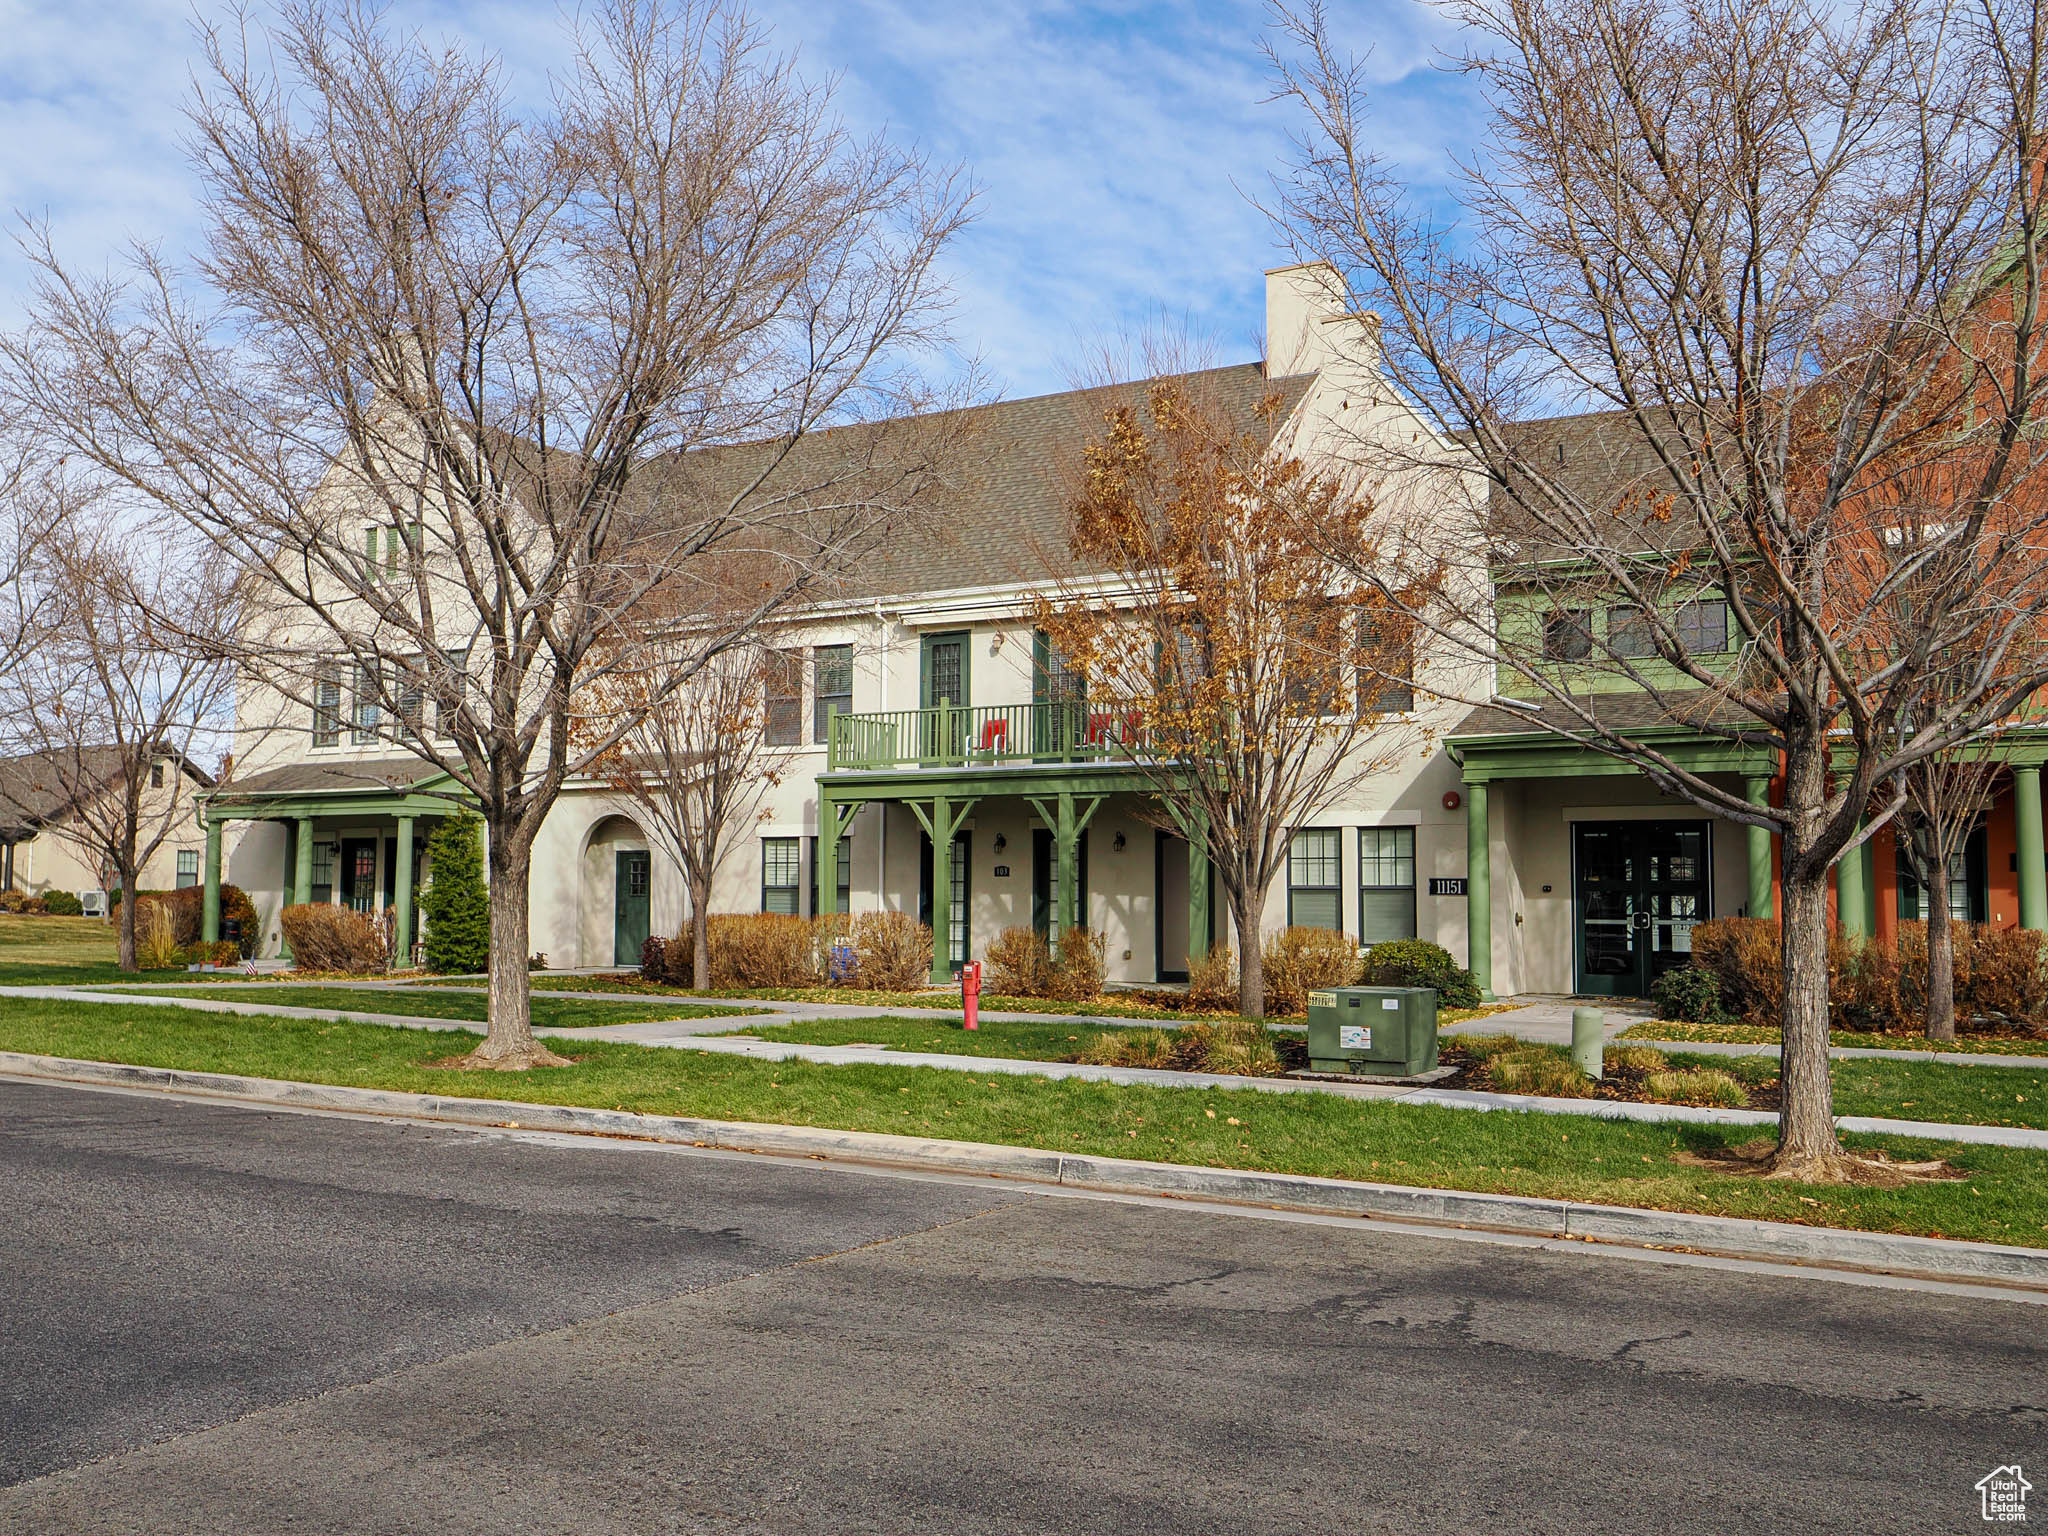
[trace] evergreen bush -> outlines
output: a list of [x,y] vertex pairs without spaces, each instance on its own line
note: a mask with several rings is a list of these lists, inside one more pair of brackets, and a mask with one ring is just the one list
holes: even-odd
[[428,970],[445,973],[481,972],[488,968],[490,919],[478,817],[466,813],[444,819],[428,841],[431,880],[421,897],[420,908],[426,918],[425,957]]

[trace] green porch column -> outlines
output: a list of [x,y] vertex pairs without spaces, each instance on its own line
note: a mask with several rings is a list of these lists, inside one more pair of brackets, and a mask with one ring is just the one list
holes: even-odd
[[934,950],[930,980],[942,984],[951,981],[950,947],[953,825],[947,796],[935,796],[932,803],[931,819],[926,829],[932,845],[931,910]]
[[1075,799],[1071,793],[1061,793],[1057,798],[1057,815],[1054,826],[1055,874],[1055,915],[1053,936],[1054,940],[1077,923],[1078,891],[1078,833],[1075,827]]
[[[821,790],[819,802],[817,849],[814,874],[817,894],[815,916],[833,914],[836,905],[838,848],[840,823],[836,803]],[[836,711],[830,724],[836,730],[837,718]]]
[[[1845,937],[1867,938],[1870,930],[1870,910],[1868,872],[1869,846],[1866,842],[1840,858],[1836,865],[1838,927]],[[1864,827],[1860,818],[1856,826],[1859,834]]]
[[413,929],[413,882],[415,817],[408,815],[398,817],[395,880],[395,910],[394,961],[397,968],[403,969],[411,964]]
[[1188,944],[1190,965],[1207,957],[1210,947],[1212,924],[1210,905],[1210,861],[1207,840],[1207,817],[1199,817],[1195,824],[1196,835],[1188,839]]
[[1466,783],[1468,866],[1468,963],[1485,1001],[1495,1000],[1491,984],[1491,925],[1489,783],[1483,781]]
[[[1745,828],[1747,846],[1748,912],[1751,917],[1769,918],[1774,915],[1773,883],[1771,866],[1772,834],[1768,828],[1750,826]],[[1752,805],[1763,806],[1768,805],[1769,777],[1747,777],[1745,781],[1745,799]]]
[[2044,866],[2044,834],[2039,765],[2016,765],[2013,769],[2019,924],[2022,928],[2038,931],[2048,927],[2048,866]]
[[292,903],[300,905],[309,904],[312,898],[313,840],[313,818],[300,816],[296,822],[295,867],[293,874]]
[[220,939],[221,821],[209,813],[205,821],[206,833],[202,919],[202,940],[210,945]]

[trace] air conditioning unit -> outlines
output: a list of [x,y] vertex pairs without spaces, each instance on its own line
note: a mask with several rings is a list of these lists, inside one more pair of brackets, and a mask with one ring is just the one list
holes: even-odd
[[81,903],[82,915],[88,917],[106,918],[108,914],[108,893],[104,890],[91,890],[77,893]]

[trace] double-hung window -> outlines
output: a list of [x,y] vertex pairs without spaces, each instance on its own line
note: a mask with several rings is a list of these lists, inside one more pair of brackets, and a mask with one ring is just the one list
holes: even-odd
[[467,687],[468,650],[446,652],[446,668],[434,678],[435,727],[437,738],[451,739]]
[[1545,618],[1543,636],[1543,655],[1546,660],[1571,662],[1587,660],[1592,650],[1591,615],[1586,609],[1554,610]]
[[378,674],[375,665],[359,665],[355,668],[355,695],[352,722],[352,740],[359,744],[372,742],[377,740],[380,720],[380,696]]
[[402,733],[410,739],[419,739],[425,727],[425,658],[409,657],[399,662],[394,675],[398,720]]
[[802,653],[798,651],[779,651],[770,654],[766,671],[766,699],[764,742],[771,746],[793,746],[801,743],[803,690]]
[[1616,657],[1638,660],[1658,655],[1653,628],[1642,607],[1634,604],[1616,604],[1607,609],[1607,648]]
[[1727,601],[1720,599],[1689,601],[1678,608],[1674,617],[1680,645],[1687,655],[1716,655],[1728,651],[1729,618]]
[[1290,843],[1288,858],[1288,925],[1341,930],[1341,846],[1338,828],[1304,828],[1295,833]]
[[853,649],[851,645],[818,646],[814,652],[814,706],[813,741],[819,745],[829,742],[830,721],[833,715],[850,713],[853,693]]
[[1361,715],[1407,713],[1414,709],[1414,631],[1412,620],[1383,601],[1369,604],[1360,612],[1359,625],[1358,705]]
[[1416,934],[1416,882],[1415,829],[1411,827],[1370,827],[1358,829],[1358,857],[1360,896],[1360,941],[1368,945],[1389,940],[1413,938]]
[[338,671],[330,667],[322,670],[314,679],[312,693],[312,745],[316,747],[336,746],[340,741],[342,723],[341,685]]
[[177,853],[176,868],[176,888],[181,889],[199,885],[200,873],[200,856],[197,850],[181,850]]
[[799,916],[799,902],[802,892],[801,839],[794,837],[769,837],[762,839],[762,883],[761,910],[765,913]]

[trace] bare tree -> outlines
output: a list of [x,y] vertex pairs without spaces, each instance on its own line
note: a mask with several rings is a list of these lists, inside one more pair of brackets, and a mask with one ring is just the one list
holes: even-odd
[[1222,418],[1185,381],[1167,379],[1109,408],[1103,435],[1085,450],[1085,472],[1072,508],[1071,565],[1090,575],[1066,579],[1039,616],[1063,663],[1085,679],[1086,703],[1071,705],[1069,726],[1085,746],[1128,762],[1143,775],[1169,826],[1211,858],[1237,934],[1240,1010],[1264,1015],[1261,921],[1267,895],[1284,865],[1292,832],[1365,777],[1389,765],[1406,735],[1386,714],[1411,685],[1406,614],[1348,580],[1334,587],[1329,562],[1301,530],[1346,528],[1351,548],[1368,544],[1372,506],[1273,441],[1279,398],[1261,403],[1262,430],[1247,430]]
[[211,779],[192,775],[196,757],[223,742],[232,723],[234,674],[228,651],[239,603],[235,570],[163,530],[120,529],[94,503],[64,503],[65,517],[51,524],[27,563],[39,600],[34,640],[0,676],[1,733],[40,796],[63,809],[52,830],[124,894],[117,931],[120,969],[137,970],[135,896],[144,869],[172,835],[196,820],[196,791]]
[[614,0],[583,11],[550,109],[515,112],[491,61],[394,35],[359,4],[290,0],[262,42],[203,27],[205,77],[190,111],[210,228],[194,286],[144,248],[124,281],[83,278],[32,228],[25,242],[42,275],[33,326],[5,349],[10,394],[74,450],[207,533],[257,577],[270,607],[244,630],[238,659],[286,705],[320,711],[352,681],[361,713],[394,747],[445,773],[487,825],[492,920],[489,1031],[471,1064],[515,1068],[553,1059],[532,1037],[526,971],[533,841],[564,783],[597,762],[631,727],[577,734],[578,701],[620,651],[605,644],[653,589],[721,619],[697,626],[663,686],[673,688],[860,557],[890,524],[926,502],[967,412],[889,424],[932,403],[912,364],[945,339],[935,258],[968,213],[963,180],[885,142],[852,140],[833,117],[830,90],[803,81],[736,4]]
[[[1321,5],[1280,11],[1273,50],[1282,93],[1303,115],[1299,152],[1271,210],[1301,250],[1338,264],[1358,305],[1380,311],[1387,373],[1447,438],[1462,442],[1488,497],[1471,556],[1431,540],[1405,558],[1438,573],[1464,559],[1468,577],[1438,587],[1483,596],[1419,623],[1528,690],[1546,729],[1639,766],[1660,788],[1781,839],[1785,1071],[1775,1175],[1823,1180],[1862,1176],[1834,1134],[1827,1050],[1826,885],[1829,868],[1902,801],[1902,774],[2007,718],[2048,676],[2040,648],[2048,569],[2036,554],[2047,507],[2026,492],[2040,465],[2043,13],[2022,3],[1821,5],[1804,0],[1631,4],[1616,0],[1476,0],[1451,7],[1468,32],[1459,60],[1488,90],[1492,129],[1484,154],[1461,172],[1457,229],[1419,208],[1370,150],[1360,68],[1332,42]],[[1619,684],[1702,734],[1769,752],[1783,765],[1781,803],[1757,806],[1599,706]],[[1933,462],[1953,475],[1952,511],[1932,538],[1900,541],[1892,480]],[[1610,431],[1574,442],[1605,461],[1564,465],[1556,434],[1517,424],[1566,406],[1606,408]],[[1701,603],[1727,604],[1729,655],[1705,654]],[[1926,597],[1909,631],[1892,622],[1893,598],[1909,586]],[[1373,572],[1391,595],[1412,577],[1380,547]]]
[[631,726],[595,765],[595,774],[641,809],[652,836],[682,871],[693,950],[693,986],[700,990],[710,987],[708,920],[715,878],[726,857],[758,816],[767,792],[780,782],[781,771],[764,751],[767,674],[781,659],[755,646],[732,648],[697,670],[685,686],[670,689],[666,681],[678,668],[692,666],[700,641],[662,626],[635,643],[633,665],[616,673],[608,689]]

